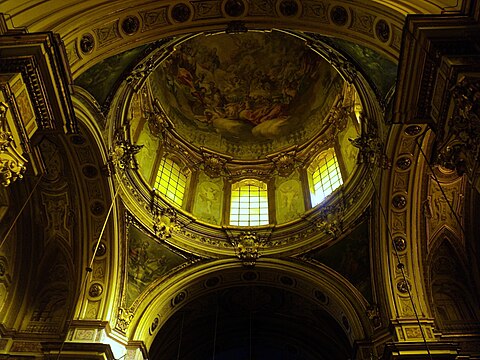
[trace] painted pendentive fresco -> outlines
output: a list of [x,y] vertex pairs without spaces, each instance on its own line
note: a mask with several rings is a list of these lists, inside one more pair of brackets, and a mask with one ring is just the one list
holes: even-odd
[[157,242],[144,232],[130,224],[128,231],[128,259],[127,263],[128,271],[128,278],[126,298],[127,306],[130,306],[142,291],[152,282],[172,269],[186,261],[184,258],[171,250],[166,246]]
[[324,120],[335,99],[341,92],[343,81],[334,68],[307,47],[300,39],[274,31],[270,33],[224,34],[212,36],[200,35],[179,45],[176,49],[149,77],[153,93],[163,106],[166,113],[175,124],[177,132],[185,139],[189,139],[195,146],[206,146],[216,151],[244,159],[255,159],[294,144],[301,144],[326,128]]
[[354,285],[365,297],[368,301],[372,300],[371,276],[370,269],[369,240],[369,221],[365,220],[355,228],[352,232],[339,242],[325,249],[314,251],[307,256],[319,261],[330,267],[342,275]]
[[390,90],[394,87],[397,75],[397,65],[372,49],[341,39],[336,38],[334,39],[330,38],[330,42],[343,52],[348,54],[359,66],[359,68],[363,70],[367,78],[374,87],[376,87],[381,96],[384,100]]
[[112,89],[124,71],[136,60],[146,47],[147,46],[142,46],[124,52],[120,54],[107,58],[89,69],[75,80],[75,85],[78,85],[89,91],[95,98],[99,104],[103,104],[106,100]]

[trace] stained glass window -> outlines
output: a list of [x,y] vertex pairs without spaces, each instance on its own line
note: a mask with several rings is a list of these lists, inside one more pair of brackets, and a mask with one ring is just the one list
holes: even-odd
[[162,194],[177,204],[181,206],[183,201],[187,179],[186,175],[181,172],[180,166],[170,159],[163,158],[158,170],[155,183],[155,188]]
[[317,156],[308,169],[309,177],[312,206],[316,206],[335,190],[344,183],[341,174],[337,158],[334,149],[330,148]]
[[232,185],[231,194],[230,223],[231,225],[242,226],[255,226],[264,225],[269,223],[268,212],[268,202],[267,185],[263,182],[252,179],[246,179]]

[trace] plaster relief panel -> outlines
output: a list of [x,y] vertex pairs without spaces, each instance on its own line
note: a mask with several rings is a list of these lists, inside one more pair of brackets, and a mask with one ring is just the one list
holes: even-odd
[[43,206],[45,210],[46,224],[44,232],[45,238],[47,242],[55,238],[59,238],[66,242],[70,245],[70,232],[69,228],[70,224],[70,203],[67,192],[56,194],[51,194],[43,193],[41,194]]
[[461,239],[462,245],[464,240],[462,233],[464,205],[464,196],[466,181],[466,177],[460,177],[456,176],[442,179],[441,173],[438,178],[440,179],[441,188],[431,175],[428,180],[428,194],[423,209],[427,225],[427,235],[431,246],[433,245],[431,242],[442,229],[445,228],[455,233],[457,238]]
[[290,221],[300,217],[304,213],[305,209],[303,198],[300,194],[302,194],[302,185],[300,181],[298,173],[294,172],[289,178],[284,178],[278,177],[276,180],[276,193],[275,191],[276,199],[276,216],[278,223],[282,223]]
[[199,217],[200,220],[203,220],[213,224],[220,225],[222,218],[222,208],[224,192],[223,191],[223,179],[221,178],[212,179],[200,172],[193,210],[193,214]]

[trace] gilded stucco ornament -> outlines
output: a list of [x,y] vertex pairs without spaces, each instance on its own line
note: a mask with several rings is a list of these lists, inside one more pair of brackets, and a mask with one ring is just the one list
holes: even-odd
[[478,155],[480,147],[480,80],[473,80],[464,78],[456,84],[452,91],[452,96],[455,107],[453,115],[447,122],[448,133],[444,134],[443,138],[448,140],[437,147],[438,151],[438,158],[437,162],[441,165],[452,170],[456,170],[459,176],[466,174],[472,181],[477,176],[478,160]]
[[378,305],[374,304],[371,305],[366,308],[366,313],[368,317],[371,321],[374,328],[378,328],[382,325],[379,308]]
[[156,235],[159,239],[164,240],[172,236],[173,231],[179,229],[179,225],[177,219],[177,215],[176,211],[172,208],[163,208],[159,210],[157,208],[154,213],[153,222],[153,229]]
[[315,224],[316,228],[321,231],[328,235],[332,236],[335,238],[339,237],[343,232],[343,221],[345,210],[344,206],[336,207],[327,206],[319,211],[319,217]]
[[359,154],[357,162],[361,164],[368,164],[377,166],[383,169],[387,169],[390,167],[390,163],[388,159],[383,150],[383,145],[379,138],[373,133],[369,134],[363,134],[355,139],[349,138],[350,143],[359,149]]
[[295,151],[286,152],[282,153],[275,157],[271,159],[274,164],[275,170],[278,175],[283,177],[287,177],[291,175],[295,169],[297,165],[297,160],[295,155]]
[[260,256],[259,249],[263,242],[254,232],[246,231],[248,232],[243,232],[236,238],[232,239],[232,245],[234,246],[237,257],[241,260],[243,265],[247,267],[255,266],[257,260]]
[[140,151],[143,145],[135,145],[131,144],[128,140],[122,139],[118,134],[109,153],[109,162],[111,166],[110,169],[114,173],[116,169],[124,170],[130,168],[136,168],[136,164],[134,156],[136,154]]
[[202,160],[201,166],[206,174],[211,178],[217,178],[229,173],[226,167],[227,160],[219,156],[214,154],[210,154],[204,151],[202,153],[203,162]]
[[8,107],[5,103],[0,103],[0,183],[5,187],[6,187],[19,178],[23,178],[23,173],[26,169],[25,164],[26,161],[16,152],[12,145],[13,138],[12,134],[8,131],[7,118],[6,118]]
[[130,309],[120,308],[119,307],[117,320],[116,324],[116,328],[125,333],[134,317],[134,311]]

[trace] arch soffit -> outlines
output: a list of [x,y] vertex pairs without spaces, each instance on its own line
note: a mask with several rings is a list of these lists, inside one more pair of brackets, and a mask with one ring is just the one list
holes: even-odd
[[[253,279],[253,284],[281,288],[296,293],[317,303],[335,319],[345,332],[351,342],[368,338],[372,333],[372,326],[366,314],[368,304],[359,291],[334,271],[321,264],[316,268],[307,267],[305,263],[297,264],[293,262],[279,259],[260,259],[254,268],[242,268],[235,259],[228,259],[194,265],[177,274],[153,283],[135,303],[135,314],[127,334],[130,341],[142,339],[148,349],[155,338],[156,333],[176,311],[180,310],[183,305],[204,295],[226,288],[238,286],[247,286],[252,283],[245,276],[257,276]],[[208,286],[208,279],[219,278],[215,286]],[[282,280],[286,277],[291,279],[292,283],[285,284]],[[344,316],[348,321],[348,326],[342,324]]]
[[[76,87],[72,100],[76,117],[79,123],[79,133],[69,135],[67,141],[71,143],[73,168],[78,169],[76,182],[79,188],[78,195],[78,202],[86,205],[82,209],[83,225],[81,236],[82,253],[87,254],[78,265],[78,270],[82,277],[86,276],[85,269],[90,263],[99,235],[115,193],[111,177],[106,176],[108,160],[108,151],[105,145],[99,126],[104,121],[103,116],[88,93],[83,89]],[[100,302],[99,312],[96,317],[108,319],[116,315],[116,311],[111,305],[116,299],[117,292],[115,289],[118,283],[115,279],[119,276],[120,267],[119,260],[120,245],[117,240],[119,236],[119,219],[116,215],[118,208],[114,206],[109,217],[100,246],[93,263],[93,274],[104,274],[99,278],[95,276],[87,285],[86,294],[93,283],[98,283],[104,288],[111,291],[105,291],[97,298],[84,301],[78,300],[76,313],[84,313],[84,309],[77,308],[82,303],[87,309],[90,302]]]

